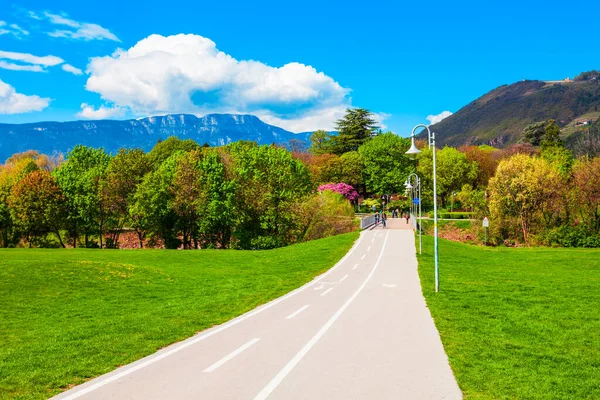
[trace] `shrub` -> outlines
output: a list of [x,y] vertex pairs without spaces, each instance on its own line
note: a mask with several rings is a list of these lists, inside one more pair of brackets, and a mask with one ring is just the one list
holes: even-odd
[[301,242],[349,232],[357,229],[357,221],[355,217],[353,208],[343,195],[327,190],[315,195],[309,196],[303,201],[296,204],[294,213],[297,225],[293,233],[297,242]]
[[584,226],[580,225],[578,226],[562,226],[546,231],[539,236],[540,241],[544,244],[555,247],[575,247],[596,248],[600,248],[600,236],[594,233]]

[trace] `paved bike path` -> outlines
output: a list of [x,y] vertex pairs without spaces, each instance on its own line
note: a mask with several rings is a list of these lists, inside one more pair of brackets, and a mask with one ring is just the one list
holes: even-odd
[[462,397],[447,361],[440,339],[422,295],[418,276],[413,233],[408,230],[377,229],[364,232],[349,253],[330,271],[299,289],[220,326],[212,328],[184,341],[168,347],[150,356],[72,389],[56,397],[61,399],[310,399],[458,399]]

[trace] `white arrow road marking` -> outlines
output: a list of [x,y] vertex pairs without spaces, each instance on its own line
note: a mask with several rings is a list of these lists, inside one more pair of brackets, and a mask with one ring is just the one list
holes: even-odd
[[330,288],[328,289],[321,294],[321,296],[324,296],[328,293],[334,289],[332,288]]
[[241,353],[247,349],[260,340],[259,338],[255,338],[250,341],[231,353],[204,370],[203,372],[212,372]]
[[397,284],[383,284],[384,287],[392,288],[397,287]]
[[293,318],[309,307],[309,305],[305,305],[293,313],[286,317],[286,319],[291,319]]
[[340,283],[344,281],[348,276],[347,273],[345,276],[340,279]]
[[359,265],[360,264],[355,264],[352,269],[355,270]]
[[317,290],[321,290],[324,286],[325,285],[321,285],[319,286],[314,288],[315,292]]

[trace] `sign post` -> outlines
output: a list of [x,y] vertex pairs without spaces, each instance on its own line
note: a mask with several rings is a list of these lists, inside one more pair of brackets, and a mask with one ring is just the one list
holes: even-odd
[[487,232],[489,225],[489,221],[487,217],[485,217],[483,221],[482,226],[483,226],[485,231],[484,238],[484,246],[488,245],[487,244]]

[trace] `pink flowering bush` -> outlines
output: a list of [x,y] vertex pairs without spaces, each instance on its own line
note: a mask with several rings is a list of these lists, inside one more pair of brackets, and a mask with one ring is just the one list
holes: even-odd
[[347,199],[351,201],[358,199],[359,195],[354,188],[350,185],[343,183],[330,183],[319,186],[318,190],[321,192],[327,190],[337,193],[341,194]]

